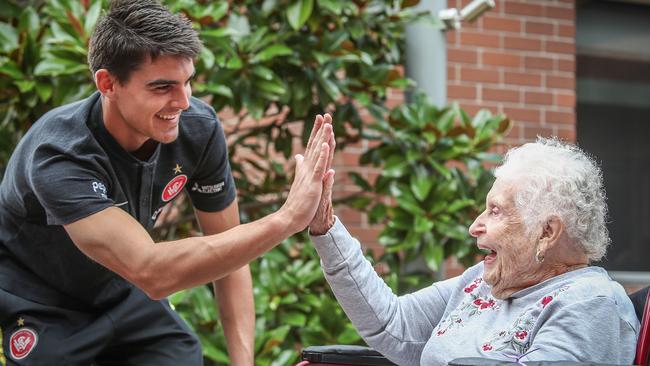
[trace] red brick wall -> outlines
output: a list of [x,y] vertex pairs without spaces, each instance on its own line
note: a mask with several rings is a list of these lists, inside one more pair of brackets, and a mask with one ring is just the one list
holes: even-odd
[[[497,0],[495,8],[484,14],[475,24],[463,24],[461,30],[447,31],[448,73],[448,100],[457,101],[471,114],[482,108],[487,108],[494,112],[504,113],[514,120],[514,126],[504,143],[514,145],[533,139],[538,135],[547,136],[554,135],[570,141],[575,141],[575,1],[551,0],[531,0],[525,1]],[[471,1],[448,0],[449,7],[462,7]]]
[[[575,3],[571,0],[496,0],[496,7],[485,14],[474,24],[462,23],[462,29],[447,31],[448,64],[447,69],[447,92],[449,101],[456,101],[472,115],[481,108],[487,108],[494,113],[506,113],[514,122],[513,128],[504,142],[504,148],[535,139],[536,135],[549,136],[553,135],[575,142],[575,100]],[[368,176],[377,173],[367,168],[361,168],[356,164],[358,157],[367,147],[367,143],[361,143],[338,154],[336,159],[337,181],[334,195],[341,196],[357,190],[345,177],[345,172],[353,170]],[[366,216],[343,206],[335,210],[350,229],[366,246],[377,247],[376,236],[381,228],[369,226]],[[468,4],[471,0],[448,0],[448,6],[459,8]],[[453,260],[448,262],[449,276],[459,271]],[[390,103],[395,104],[403,101],[401,93],[391,97]]]

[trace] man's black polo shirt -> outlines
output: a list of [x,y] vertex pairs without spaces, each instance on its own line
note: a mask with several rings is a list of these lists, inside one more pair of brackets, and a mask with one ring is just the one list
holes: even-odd
[[8,164],[0,189],[0,287],[21,297],[41,303],[72,308],[100,307],[118,300],[131,285],[114,273],[85,256],[73,243],[62,226],[113,206],[123,209],[148,229],[152,228],[161,209],[185,188],[195,207],[203,211],[219,211],[227,207],[237,196],[229,164],[224,133],[213,109],[195,97],[191,99],[190,108],[181,114],[178,140],[168,144],[159,144],[148,162],[139,160],[123,149],[106,130],[103,123],[100,94],[96,93],[87,99],[52,110],[37,121],[18,144]]

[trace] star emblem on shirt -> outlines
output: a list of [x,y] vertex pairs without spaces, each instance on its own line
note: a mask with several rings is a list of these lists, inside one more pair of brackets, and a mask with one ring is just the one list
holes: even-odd
[[25,324],[25,322],[23,318],[21,317],[19,317],[17,321],[17,325],[20,326],[24,326]]
[[182,173],[182,166],[181,166],[178,164],[176,164],[176,165],[173,169],[175,173],[175,174],[179,174]]

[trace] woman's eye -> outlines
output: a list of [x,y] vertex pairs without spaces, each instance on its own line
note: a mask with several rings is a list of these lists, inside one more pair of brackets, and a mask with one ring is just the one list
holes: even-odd
[[489,214],[492,215],[497,215],[499,212],[498,208],[494,207],[490,209]]

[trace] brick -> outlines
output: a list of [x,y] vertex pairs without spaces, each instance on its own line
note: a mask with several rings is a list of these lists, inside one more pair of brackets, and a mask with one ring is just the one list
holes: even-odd
[[526,21],[525,26],[525,31],[526,33],[546,35],[551,35],[555,34],[555,25],[551,23],[540,22],[530,21]]
[[575,126],[559,126],[557,129],[556,133],[557,137],[563,140],[570,142],[575,142],[577,138]]
[[543,126],[539,126],[535,125],[537,126],[525,126],[524,129],[524,138],[529,139],[534,139],[538,136],[545,137],[552,137],[554,134],[553,129],[550,127]]
[[450,30],[445,33],[445,35],[446,41],[448,45],[458,45],[458,34],[459,32],[454,30]]
[[347,149],[337,154],[345,166],[358,166],[359,164],[359,160],[361,153],[357,151],[350,151]]
[[448,98],[455,99],[476,99],[477,95],[477,91],[475,86],[450,85],[447,85],[447,94]]
[[543,7],[540,5],[520,3],[509,2],[505,2],[505,13],[510,14],[520,15],[535,16],[543,16]]
[[515,90],[502,88],[498,88],[482,87],[482,91],[481,96],[483,100],[486,100],[502,102],[519,102],[519,91]]
[[575,124],[575,113],[568,112],[545,111],[545,119],[546,123],[556,123],[571,124]]
[[486,15],[482,18],[483,22],[483,26],[484,30],[493,30],[498,31],[520,33],[522,26],[522,22],[517,19],[509,19],[501,17],[497,17]]
[[460,35],[460,44],[464,46],[472,45],[475,46],[484,47],[501,48],[501,41],[499,35],[492,35],[484,34],[479,32],[471,31],[462,31]]
[[504,48],[507,49],[521,50],[534,51],[542,51],[542,41],[537,39],[533,39],[524,37],[506,36],[504,38]]
[[363,227],[355,230],[354,236],[362,243],[366,245],[370,243],[377,242],[378,237],[381,230],[380,228],[371,227]]
[[541,120],[541,112],[539,109],[530,107],[528,108],[504,107],[504,114],[510,118],[515,121],[520,121],[535,122],[539,123]]
[[448,61],[463,63],[471,63],[476,64],[478,61],[478,52],[475,50],[469,50],[452,48],[448,48],[447,53],[447,57]]
[[462,109],[470,116],[474,116],[477,112],[484,108],[484,105],[480,104],[464,102],[460,104]]
[[548,18],[560,19],[565,20],[570,20],[575,21],[575,9],[572,7],[566,7],[544,6],[544,16]]
[[576,54],[575,42],[569,42],[551,41],[546,41],[544,49],[548,52],[553,53]]
[[447,80],[449,81],[453,81],[458,80],[458,74],[457,72],[458,66],[452,65],[448,66],[447,67]]
[[511,53],[496,52],[484,51],[481,55],[482,63],[486,65],[498,66],[518,68],[522,65],[521,56]]
[[342,222],[346,222],[346,225],[350,225],[361,224],[363,221],[363,214],[359,211],[355,209],[345,206],[340,206],[335,209],[336,215],[341,218]]
[[511,123],[511,127],[506,136],[504,137],[507,139],[511,139],[516,140],[520,139],[523,135],[523,127],[521,123],[517,123],[516,121],[512,121]]
[[576,31],[575,24],[568,25],[564,25],[560,24],[559,26],[558,24],[558,30],[557,34],[562,37],[566,37],[575,38],[576,34]]
[[500,78],[498,71],[493,71],[464,67],[460,69],[460,76],[461,80],[471,82],[483,82],[498,83]]
[[572,60],[558,60],[558,70],[560,71],[571,72],[575,73],[576,69],[575,60],[571,59]]
[[526,56],[524,59],[524,65],[526,69],[552,70],[554,69],[554,59],[546,57],[542,57]]
[[504,71],[504,83],[509,84],[519,85],[534,86],[541,86],[542,82],[542,77],[538,74],[525,73]]
[[539,92],[525,92],[524,96],[524,100],[526,104],[551,105],[553,104],[553,94],[549,93]]
[[575,81],[575,77],[571,76],[572,77],[562,76],[554,76],[546,75],[546,87],[553,88],[575,89],[576,86]]
[[574,108],[576,104],[576,94],[574,93],[555,93],[556,102],[554,103],[558,106],[563,107],[569,107]]

